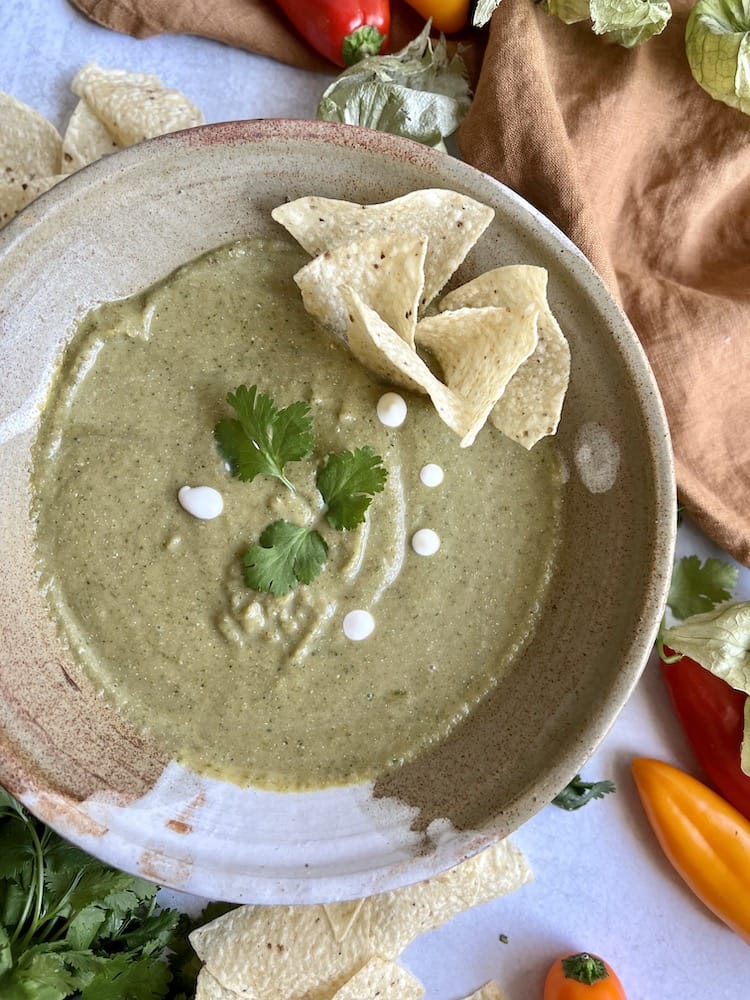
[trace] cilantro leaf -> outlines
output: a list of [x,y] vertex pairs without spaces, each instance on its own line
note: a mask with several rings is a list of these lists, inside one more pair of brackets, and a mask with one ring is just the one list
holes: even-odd
[[318,532],[280,519],[268,526],[260,536],[259,541],[248,550],[243,559],[245,583],[251,588],[278,596],[286,594],[299,583],[310,583],[319,575],[327,559],[328,547]]
[[599,799],[615,791],[615,784],[609,780],[590,782],[583,781],[579,773],[569,782],[567,786],[552,799],[552,804],[567,811],[575,811],[594,799]]
[[231,473],[243,481],[252,481],[257,475],[266,475],[278,478],[294,493],[293,487],[284,474],[284,467],[289,462],[303,460],[311,455],[314,443],[309,406],[304,402],[296,402],[279,411],[271,398],[258,392],[256,386],[247,387],[241,384],[234,393],[228,393],[227,400],[237,414],[237,419],[226,419],[219,422],[213,431],[220,455],[229,465]]
[[171,977],[168,966],[150,957],[143,957],[133,960],[128,953],[119,953],[108,958],[91,980],[81,991],[81,1000],[131,1000],[136,997],[140,1000],[162,1000],[165,996]]
[[708,558],[702,565],[698,556],[692,555],[679,560],[674,568],[667,603],[676,618],[684,619],[696,614],[712,610],[716,605],[730,599],[738,578],[738,569],[718,558]]
[[179,917],[173,910],[156,910],[156,885],[107,866],[66,841],[28,813],[23,806],[4,792],[0,797],[0,996],[9,1000],[65,1000],[72,997],[87,1000],[164,1000],[171,975],[160,956],[173,942]]
[[329,454],[317,477],[317,486],[327,506],[326,518],[331,526],[338,530],[349,530],[364,521],[366,512],[375,494],[384,490],[387,474],[381,458],[369,445],[352,451],[345,451]]

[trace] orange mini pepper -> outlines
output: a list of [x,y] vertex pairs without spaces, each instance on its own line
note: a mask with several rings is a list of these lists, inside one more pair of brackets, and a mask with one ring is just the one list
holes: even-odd
[[614,971],[604,960],[595,955],[586,952],[564,956],[556,960],[549,970],[545,982],[543,1000],[627,1000],[621,983]]
[[407,0],[407,3],[425,18],[432,20],[432,27],[438,31],[449,33],[460,31],[467,24],[470,0]]
[[648,819],[667,858],[699,899],[746,942],[750,945],[750,821],[715,792],[688,774],[664,762],[646,758],[637,758],[632,761],[632,773]]

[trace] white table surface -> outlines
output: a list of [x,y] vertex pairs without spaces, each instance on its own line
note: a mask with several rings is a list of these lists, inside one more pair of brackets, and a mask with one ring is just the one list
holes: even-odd
[[[745,1000],[750,997],[750,949],[694,899],[663,857],[646,822],[628,772],[632,756],[657,756],[689,770],[696,768],[694,757],[673,715],[653,656],[632,698],[583,773],[588,780],[611,778],[617,783],[617,793],[570,814],[549,806],[513,835],[534,869],[535,882],[512,895],[457,917],[441,929],[420,937],[404,954],[403,961],[425,984],[428,1000],[455,1000],[495,977],[512,1000],[540,1000],[546,967],[560,951],[589,950],[603,955],[617,970],[631,1000]],[[298,70],[197,37],[164,36],[138,41],[96,26],[63,0],[0,0],[0,88],[37,108],[63,131],[76,100],[68,88],[75,71],[91,59],[105,66],[157,73],[167,84],[182,89],[202,110],[207,122],[256,117],[313,118],[317,100],[330,78]],[[722,554],[689,524],[683,524],[678,535],[678,554]],[[742,569],[738,596],[750,597],[750,571]]]

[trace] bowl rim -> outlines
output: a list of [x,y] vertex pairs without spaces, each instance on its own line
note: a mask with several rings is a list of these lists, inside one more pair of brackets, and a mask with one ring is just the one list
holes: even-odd
[[[25,233],[44,223],[47,216],[112,174],[159,157],[164,149],[188,151],[195,146],[254,145],[260,142],[314,142],[366,149],[368,153],[389,158],[396,154],[414,164],[439,165],[442,175],[481,177],[526,216],[567,255],[568,270],[576,284],[584,286],[596,305],[616,318],[619,349],[640,378],[635,388],[648,434],[655,509],[661,516],[650,561],[650,576],[644,583],[644,605],[649,612],[623,658],[623,669],[608,690],[608,710],[587,721],[583,735],[583,759],[557,761],[514,806],[514,828],[529,820],[552,794],[569,781],[604,738],[630,696],[643,671],[656,636],[666,602],[676,537],[676,519],[670,516],[676,494],[674,465],[665,410],[647,356],[628,318],[583,253],[569,238],[526,200],[492,176],[448,154],[388,134],[356,126],[302,119],[252,119],[209,124],[161,136],[112,154],[69,176],[64,182],[44,193],[0,231],[0,261],[22,244]],[[427,856],[418,856],[366,882],[365,891],[390,889],[432,876],[467,857],[508,832],[502,816],[494,818],[451,852],[443,848]],[[362,894],[363,876],[342,875],[312,889],[314,878],[274,878],[251,898],[258,902],[305,902],[351,898]],[[62,834],[76,840],[76,823],[67,825],[66,814],[36,796],[21,792],[19,798],[38,816]],[[211,896],[211,873],[196,871],[189,891]],[[11,773],[0,757],[0,777]],[[84,845],[95,854],[98,839]]]

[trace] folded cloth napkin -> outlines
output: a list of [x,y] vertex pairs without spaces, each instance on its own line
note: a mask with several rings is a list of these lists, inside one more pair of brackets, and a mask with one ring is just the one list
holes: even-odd
[[[661,389],[672,434],[681,500],[703,530],[740,561],[750,566],[750,117],[709,98],[693,80],[685,57],[684,32],[688,0],[674,0],[675,14],[664,32],[635,50],[626,50],[592,34],[588,21],[568,27],[530,0],[504,0],[494,14],[472,108],[458,136],[463,158],[512,187],[561,227],[585,253],[625,308],[644,346]],[[97,22],[140,38],[166,31],[203,35],[310,69],[336,71],[298,38],[270,0],[70,0]],[[416,35],[424,22],[401,0],[393,0],[392,49]]]
[[[252,51],[298,67],[323,72],[338,72],[337,68],[310,48],[294,30],[273,0],[69,0],[72,4],[99,24],[138,38],[144,38],[163,33],[199,35]],[[417,35],[425,21],[412,9],[398,0],[392,3],[391,49],[400,48]]]
[[664,32],[633,51],[605,42],[584,23],[567,26],[529,0],[504,0],[495,13],[472,108],[458,135],[463,158],[509,185],[561,227],[584,252],[623,305],[647,353],[662,394],[671,430],[681,501],[704,531],[743,563],[750,566],[750,117],[710,98],[693,79],[685,56],[684,36],[688,2],[675,0],[673,17]]

